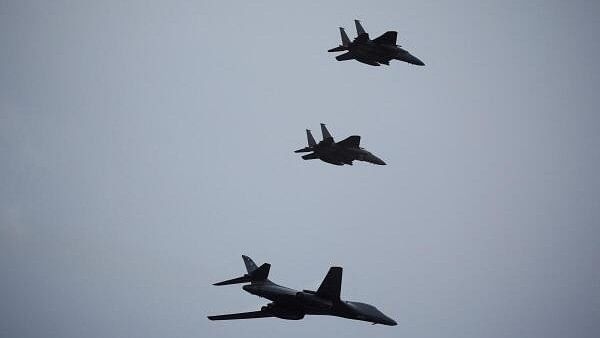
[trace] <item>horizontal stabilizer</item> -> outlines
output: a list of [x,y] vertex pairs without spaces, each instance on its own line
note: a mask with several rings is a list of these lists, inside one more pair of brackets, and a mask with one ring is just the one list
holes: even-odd
[[248,312],[229,314],[211,316],[207,316],[208,319],[213,321],[220,320],[227,320],[244,319],[265,318],[269,317],[273,317],[273,315],[263,311],[251,311],[253,312]]
[[247,283],[251,281],[250,276],[248,275],[244,275],[244,276],[236,278],[231,279],[213,284],[213,285],[218,286],[236,284],[243,283]]
[[328,52],[339,52],[347,50],[348,48],[344,46],[339,46],[328,50]]
[[311,152],[315,150],[311,147],[307,147],[293,151],[296,153]]
[[240,277],[235,278],[212,284],[218,286],[245,283],[267,280],[271,266],[268,262],[263,264],[259,267],[257,267],[253,260],[248,257],[249,256],[242,255],[248,273]]

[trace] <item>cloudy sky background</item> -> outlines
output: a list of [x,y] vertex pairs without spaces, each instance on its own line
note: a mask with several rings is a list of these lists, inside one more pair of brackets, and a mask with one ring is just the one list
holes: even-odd
[[[597,337],[600,332],[600,132],[599,104],[600,4],[595,1],[335,1],[268,2],[186,1],[9,1],[0,2],[0,334],[5,337],[328,337]],[[343,298],[372,303],[400,323],[393,328],[329,317],[308,317],[301,321],[268,320],[209,322],[206,315],[259,309],[266,301],[242,292],[238,286],[214,287],[210,284],[243,273],[242,253],[272,265],[270,279],[290,287],[315,289],[330,265],[344,266]],[[394,61],[390,67],[372,67],[351,61],[338,62],[326,50],[339,44],[338,25],[354,35],[354,18],[360,18],[373,38],[390,29],[399,31],[399,43],[428,64],[425,68]],[[340,168],[317,161],[304,161],[291,152],[305,145],[304,128],[318,132],[319,122],[326,122],[335,138],[361,134],[362,145],[386,161],[384,168],[360,162]]]

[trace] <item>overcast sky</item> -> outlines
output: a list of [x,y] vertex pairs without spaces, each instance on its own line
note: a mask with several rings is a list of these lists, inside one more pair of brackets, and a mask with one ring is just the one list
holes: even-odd
[[[598,337],[600,333],[600,120],[598,108],[600,103],[600,4],[596,1],[238,1],[1,1],[0,7],[0,337],[35,337],[353,337]],[[205,315],[257,310],[268,301],[243,292],[239,285],[215,288],[211,283],[243,274],[242,253],[271,264],[271,280],[298,289],[316,289],[330,265],[344,266],[342,298],[372,303],[400,324],[389,327],[331,317],[307,317],[301,321],[270,319],[210,323]],[[338,26],[344,26],[353,38],[355,17],[374,38],[388,30],[398,30],[399,43],[428,65],[422,68],[393,60],[390,66],[372,67],[353,61],[337,62],[327,50],[340,44]],[[362,135],[362,145],[387,162],[387,167],[361,162],[342,167],[301,159],[292,151],[306,145],[304,129],[312,128],[320,140],[319,122],[327,123],[334,138]]]

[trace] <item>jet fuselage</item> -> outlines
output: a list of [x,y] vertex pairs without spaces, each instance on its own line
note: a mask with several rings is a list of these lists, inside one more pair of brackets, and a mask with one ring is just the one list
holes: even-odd
[[338,300],[336,301],[317,296],[314,291],[307,290],[299,291],[276,284],[268,280],[242,286],[243,290],[251,294],[271,300],[273,303],[263,307],[261,311],[271,312],[279,318],[295,320],[301,319],[306,315],[328,315],[392,326],[397,324],[395,321],[384,314],[375,307],[369,304],[364,303]]
[[389,62],[394,59],[406,62],[415,65],[424,66],[424,63],[419,59],[411,54],[396,43],[397,39],[397,31],[388,31],[372,40],[362,26],[359,20],[355,20],[357,36],[352,42],[348,36],[343,27],[339,27],[342,42],[339,46],[328,50],[328,52],[339,52],[346,51],[346,53],[334,57],[339,61],[354,60],[373,66],[379,66],[382,64],[389,65]]
[[377,44],[371,40],[369,40],[362,42],[354,42],[348,46],[348,51],[352,52],[358,61],[371,65],[378,65],[379,63],[388,64],[390,60],[394,59],[410,63],[416,65],[424,65],[424,63],[404,49],[396,45]]
[[342,147],[334,143],[315,147],[314,154],[320,159],[328,163],[339,165],[347,164],[352,165],[353,160],[363,161],[379,165],[384,165],[387,163],[363,148],[354,148]]

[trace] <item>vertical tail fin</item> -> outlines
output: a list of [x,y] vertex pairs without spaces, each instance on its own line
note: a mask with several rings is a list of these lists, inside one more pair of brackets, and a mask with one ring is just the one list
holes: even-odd
[[307,139],[309,148],[310,147],[312,147],[316,145],[316,142],[310,130],[308,129],[306,129]]
[[345,31],[343,27],[339,27],[342,42],[342,46],[346,47],[350,45],[350,40]]
[[265,263],[253,271],[250,275],[251,282],[259,281],[263,281],[267,279],[269,274],[271,265],[269,263]]
[[323,140],[327,140],[329,139],[333,140],[333,138],[327,129],[325,125],[326,124],[320,123],[321,129]]
[[253,260],[249,257],[245,255],[242,255],[243,260],[246,267],[247,271],[249,274],[253,272],[253,271],[257,269],[257,266]]
[[355,23],[357,34],[358,35],[366,34],[366,32],[360,23],[360,21],[359,20],[355,20],[354,19]]
[[242,255],[248,273],[247,274],[249,281],[261,281],[267,279],[269,274],[270,268],[270,263],[265,263],[258,267],[252,259],[246,255]]

